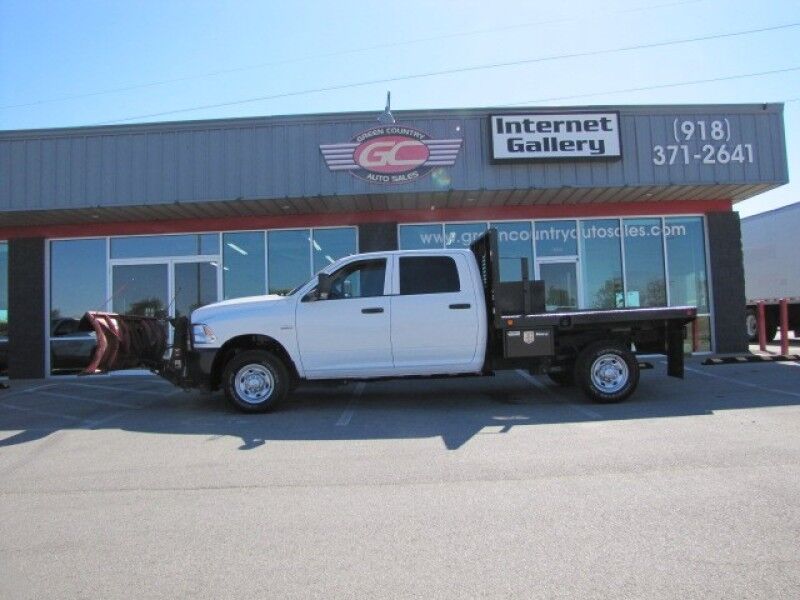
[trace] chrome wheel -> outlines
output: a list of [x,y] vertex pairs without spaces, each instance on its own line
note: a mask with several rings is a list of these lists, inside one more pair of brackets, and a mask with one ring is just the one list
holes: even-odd
[[627,383],[629,379],[629,369],[624,359],[620,355],[609,353],[600,356],[593,362],[590,371],[591,380],[593,385],[599,390],[605,393],[612,394],[617,392],[623,388]]
[[236,373],[234,381],[235,389],[238,396],[245,402],[252,404],[260,404],[270,398],[275,388],[275,381],[273,375],[270,370],[263,365],[259,364],[248,364],[239,369]]

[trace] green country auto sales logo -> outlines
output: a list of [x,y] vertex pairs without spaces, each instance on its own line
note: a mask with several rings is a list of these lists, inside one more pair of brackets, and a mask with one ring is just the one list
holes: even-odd
[[392,125],[375,127],[355,135],[348,143],[320,144],[320,150],[330,171],[346,171],[358,178],[369,182],[383,184],[403,184],[413,182],[429,174],[434,168],[454,165],[463,141],[461,138],[449,139],[433,139],[427,134],[410,126]]

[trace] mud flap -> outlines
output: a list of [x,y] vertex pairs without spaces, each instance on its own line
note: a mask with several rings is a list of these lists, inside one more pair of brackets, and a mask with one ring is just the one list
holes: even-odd
[[684,323],[669,321],[666,326],[666,337],[667,375],[683,379],[684,375],[684,338],[685,334]]
[[86,375],[127,369],[144,368],[158,371],[164,368],[164,356],[167,350],[168,338],[168,321],[152,317],[143,317],[101,312],[87,312],[80,321],[78,331],[94,331],[97,343],[90,363],[80,375]]

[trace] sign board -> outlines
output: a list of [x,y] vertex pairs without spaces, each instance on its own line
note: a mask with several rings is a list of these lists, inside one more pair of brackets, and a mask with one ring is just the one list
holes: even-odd
[[492,157],[494,161],[516,161],[620,158],[621,154],[619,115],[615,112],[572,112],[568,113],[543,113],[494,115],[490,117],[491,127]]
[[330,171],[346,171],[356,177],[372,183],[385,184],[404,184],[416,181],[428,174],[435,168],[454,165],[463,141],[461,138],[447,139],[433,139],[427,134],[413,127],[392,124],[373,128],[355,135],[349,142],[320,145],[320,150]]

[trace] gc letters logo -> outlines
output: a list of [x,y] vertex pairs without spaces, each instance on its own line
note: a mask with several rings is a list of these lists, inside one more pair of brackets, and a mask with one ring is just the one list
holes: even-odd
[[383,184],[401,184],[410,183],[427,175],[435,168],[441,166],[452,166],[456,161],[463,139],[432,139],[428,134],[411,127],[392,124],[373,128],[356,135],[348,143],[324,144],[320,145],[320,150],[330,171],[349,171],[353,176],[369,182]]

